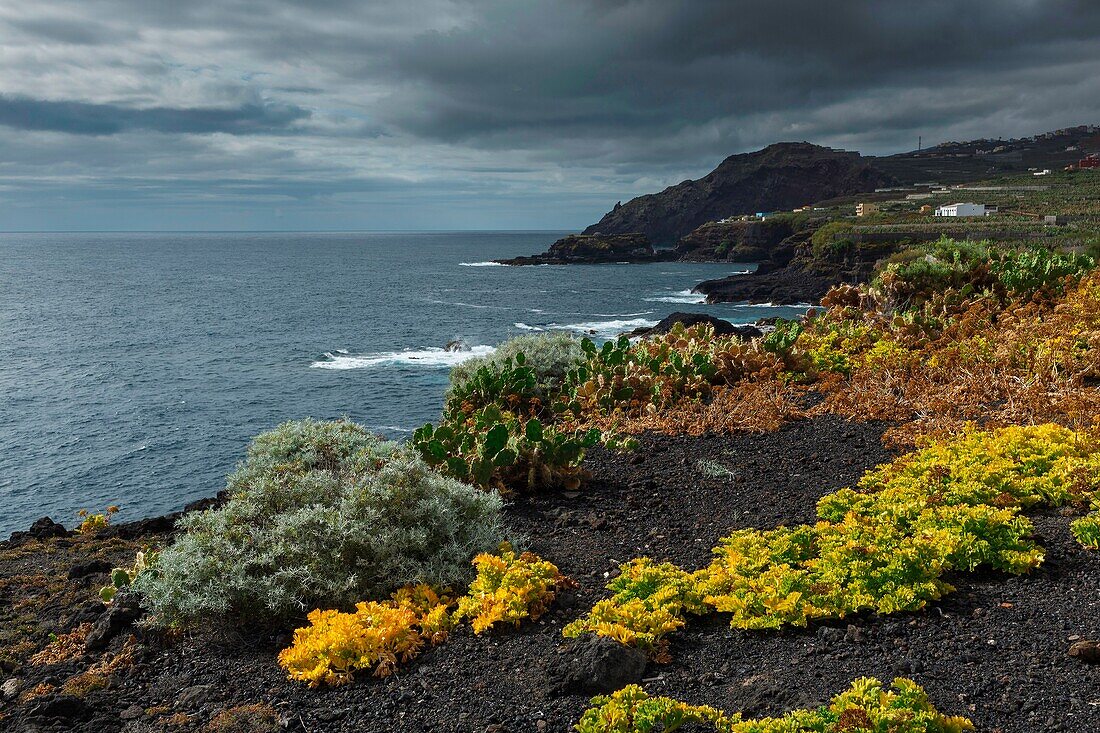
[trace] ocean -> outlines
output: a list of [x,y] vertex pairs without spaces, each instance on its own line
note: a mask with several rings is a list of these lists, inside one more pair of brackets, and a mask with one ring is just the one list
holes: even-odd
[[[541,252],[564,232],[459,232],[451,233],[0,233],[0,501],[0,538],[44,515],[72,526],[80,509],[99,511],[114,503],[122,508],[118,522],[159,514],[218,492],[252,436],[287,419],[348,417],[396,440],[438,416],[450,366],[517,334],[560,330],[606,338],[656,321],[675,310],[706,312],[742,324],[767,316],[793,316],[805,309],[728,304],[708,306],[688,290],[702,280],[753,269],[752,265],[675,263],[517,268],[491,265],[490,259]],[[468,352],[446,352],[442,347],[457,339],[471,346]]]

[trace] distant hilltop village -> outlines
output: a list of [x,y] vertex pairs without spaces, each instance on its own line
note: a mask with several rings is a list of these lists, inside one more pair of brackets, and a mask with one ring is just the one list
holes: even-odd
[[985,139],[965,142],[949,141],[940,143],[934,148],[961,147],[984,143],[1008,143],[999,145],[989,150],[975,150],[973,154],[991,154],[1003,152],[1011,145],[1025,144],[1065,137],[1080,135],[1100,135],[1100,125],[1082,125],[1038,134],[1021,138],[1011,138],[1007,140],[1001,140]]

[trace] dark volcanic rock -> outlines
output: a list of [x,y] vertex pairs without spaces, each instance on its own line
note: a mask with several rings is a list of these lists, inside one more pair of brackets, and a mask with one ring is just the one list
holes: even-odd
[[564,654],[551,660],[547,665],[548,686],[551,693],[557,695],[572,693],[589,694],[606,694],[638,682],[642,678],[647,662],[646,654],[635,647],[630,647],[608,638],[591,635],[570,641]]
[[696,286],[693,291],[707,295],[707,303],[728,302],[773,303],[778,305],[817,304],[832,286],[843,283],[858,284],[870,279],[879,260],[895,251],[895,245],[850,246],[835,253],[821,256],[814,255],[808,239],[809,232],[801,232],[785,240],[772,251],[772,259],[761,263],[755,272],[706,281]]
[[775,271],[732,276],[700,283],[693,290],[707,296],[707,303],[729,302],[772,303],[777,305],[816,304],[837,281],[830,277],[813,274],[800,268],[786,267]]
[[1088,640],[1081,640],[1072,644],[1068,652],[1069,656],[1076,658],[1083,662],[1090,664],[1096,664],[1100,663],[1100,642]]
[[96,559],[73,565],[69,570],[67,576],[70,579],[79,579],[90,575],[97,574],[107,573],[111,571],[113,566],[110,562]]
[[714,329],[716,335],[735,335],[745,340],[759,337],[763,335],[762,331],[754,326],[738,326],[719,318],[706,314],[676,312],[663,319],[653,327],[635,329],[630,335],[635,337],[642,336],[649,336],[668,333],[677,322],[689,327],[703,323],[710,324]]
[[90,711],[86,703],[79,698],[67,695],[48,695],[31,702],[24,713],[26,719],[61,719],[69,721],[76,721],[89,717]]
[[566,264],[599,264],[625,262],[651,262],[672,260],[676,258],[676,253],[672,250],[655,251],[645,235],[637,233],[605,235],[576,234],[563,237],[550,246],[547,252],[539,255],[500,260],[497,261],[509,265]]
[[893,178],[873,167],[870,160],[854,152],[840,151],[803,142],[799,143],[778,143],[756,152],[731,156],[702,179],[684,181],[659,193],[644,195],[617,206],[597,223],[584,230],[585,234],[619,234],[629,232],[642,232],[656,245],[672,245],[702,224],[734,215],[789,209],[825,199],[869,191],[896,183]]
[[53,537],[60,537],[67,536],[70,532],[62,525],[53,521],[50,517],[46,516],[34,521],[28,531],[18,531],[11,534],[8,542],[13,543],[18,543],[33,539],[47,539]]
[[708,222],[695,229],[681,239],[676,248],[682,261],[713,261],[756,262],[771,259],[772,250],[795,231],[791,222],[783,219],[756,221]]
[[85,648],[89,650],[103,649],[111,639],[143,615],[143,610],[140,605],[138,596],[134,593],[123,590],[118,593],[113,601],[96,621],[85,639]]

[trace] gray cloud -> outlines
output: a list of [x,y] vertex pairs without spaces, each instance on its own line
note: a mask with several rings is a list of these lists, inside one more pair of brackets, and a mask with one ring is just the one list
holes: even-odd
[[108,135],[130,130],[146,130],[167,133],[198,134],[221,132],[236,135],[287,132],[298,122],[309,117],[311,112],[294,105],[269,103],[248,103],[232,108],[178,108],[156,107],[139,109],[107,104],[94,104],[71,101],[54,101],[4,96],[0,96],[0,125],[29,130],[47,130],[82,135]]
[[[515,225],[504,204],[529,212],[536,200],[565,227],[590,223],[614,201],[706,172],[723,157],[780,140],[803,139],[876,153],[911,149],[918,134],[927,141],[1020,135],[1100,120],[1100,4],[1086,0],[757,0],[752,2],[632,0],[251,0],[152,3],[135,0],[45,0],[0,9],[0,31],[5,39],[0,88],[0,227],[36,226],[67,205],[78,215],[88,198],[135,202],[132,216],[152,218],[176,196],[254,222],[276,198],[301,209],[300,226],[329,217],[353,223],[358,212],[377,212],[387,226],[450,226],[460,223]],[[379,220],[364,213],[364,227]]]

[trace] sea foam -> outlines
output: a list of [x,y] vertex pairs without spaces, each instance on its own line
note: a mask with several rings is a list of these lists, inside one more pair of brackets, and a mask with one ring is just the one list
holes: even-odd
[[621,319],[570,324],[558,327],[562,330],[567,330],[589,334],[593,334],[600,337],[609,338],[616,336],[624,332],[643,327],[651,327],[656,325],[658,321],[642,318],[634,318],[632,319]]
[[314,361],[310,366],[314,368],[334,370],[345,370],[369,368],[390,365],[402,365],[432,368],[448,368],[473,358],[489,355],[495,351],[494,347],[481,345],[460,351],[448,351],[441,348],[413,349],[359,355],[336,352],[326,352],[321,360]]
[[706,296],[689,290],[682,290],[671,294],[649,297],[642,299],[648,302],[657,302],[683,304],[702,304],[706,302]]

